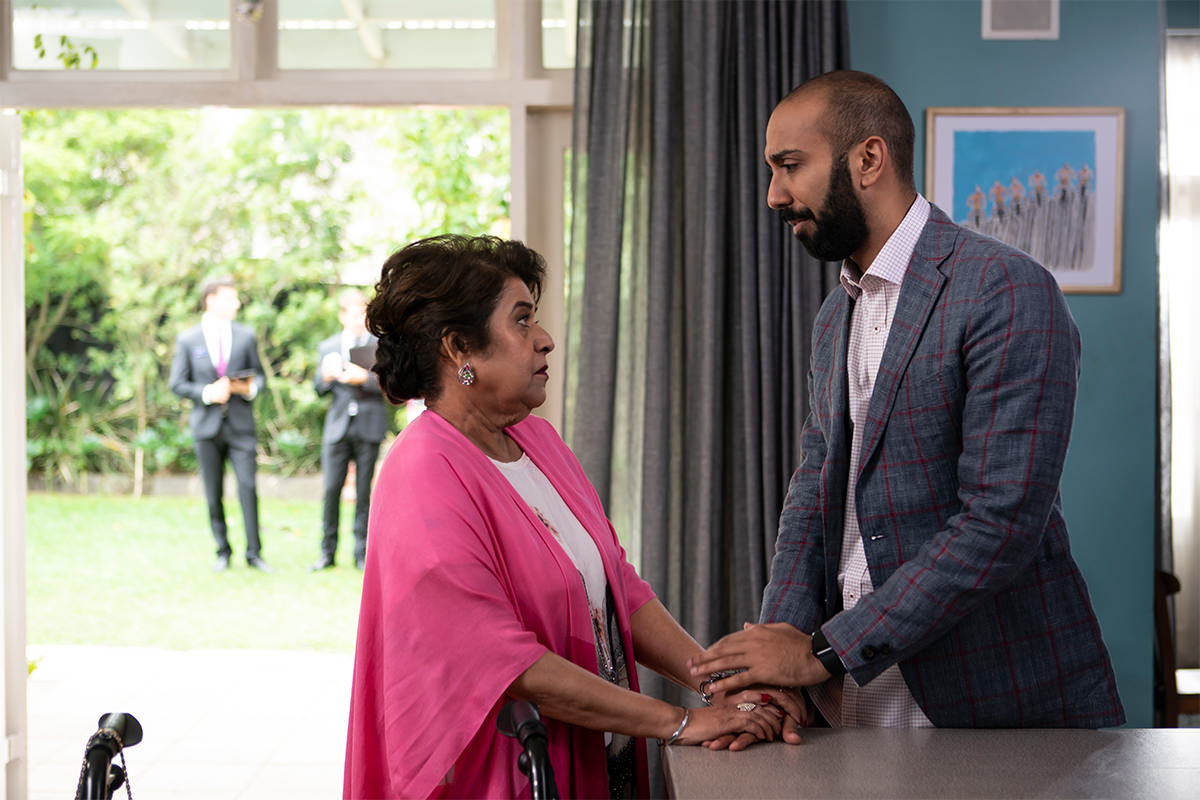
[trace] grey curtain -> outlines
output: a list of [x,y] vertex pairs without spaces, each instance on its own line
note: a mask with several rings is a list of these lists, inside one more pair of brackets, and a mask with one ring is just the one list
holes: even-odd
[[803,79],[848,64],[845,4],[826,0],[579,0],[568,300],[566,436],[599,491],[632,559],[676,618],[703,644],[757,618],[788,480],[799,461],[799,432],[807,410],[807,376],[811,321],[837,276],[834,268],[810,259],[766,203],[769,175],[762,156],[765,125],[774,104]]

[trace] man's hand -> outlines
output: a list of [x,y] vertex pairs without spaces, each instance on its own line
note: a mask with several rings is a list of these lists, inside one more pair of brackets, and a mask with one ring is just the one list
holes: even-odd
[[342,373],[343,361],[339,353],[332,352],[326,354],[322,359],[320,365],[321,379],[328,384],[338,379]]
[[369,375],[368,371],[363,367],[352,362],[348,362],[338,377],[337,381],[344,384],[359,386],[363,385],[366,381]]
[[233,394],[244,396],[249,396],[251,390],[252,378],[242,378],[240,379],[228,379],[228,391]]
[[[804,696],[799,691],[761,686],[757,686],[744,691],[714,695],[713,705],[735,705],[740,702],[754,702],[771,705],[783,711],[781,737],[789,744],[802,744],[799,728],[808,726],[811,719],[812,713]],[[733,752],[744,749],[759,740],[751,734],[742,733],[737,735],[727,734],[716,739],[704,742],[705,747],[715,750],[728,749]]]
[[[720,750],[727,749],[733,752],[745,749],[759,740],[749,733],[743,733],[736,736],[729,734],[704,743],[705,747],[712,750]],[[802,727],[796,720],[789,716],[785,716],[782,720],[782,727],[781,736],[786,743],[796,745],[804,743],[798,728]]]
[[688,666],[693,676],[700,677],[713,672],[732,669],[746,670],[714,682],[710,687],[715,692],[732,692],[758,684],[788,688],[813,685],[828,679],[830,675],[812,653],[811,637],[787,623],[756,624],[746,623],[743,631],[727,635],[702,653],[688,660]]
[[229,378],[224,376],[205,387],[203,394],[204,399],[211,404],[224,404],[228,402],[231,390],[231,382]]

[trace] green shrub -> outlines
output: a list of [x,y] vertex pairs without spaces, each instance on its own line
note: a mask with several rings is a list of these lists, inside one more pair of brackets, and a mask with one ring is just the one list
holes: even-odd
[[319,470],[321,428],[329,399],[317,397],[312,385],[318,343],[339,329],[334,297],[347,273],[370,274],[390,251],[416,236],[444,232],[508,234],[508,117],[504,109],[286,110],[264,111],[22,111],[26,217],[27,469],[70,485],[85,471],[132,473],[139,463],[144,471],[196,469],[186,416],[190,403],[174,396],[166,385],[177,334],[199,321],[199,284],[217,273],[235,278],[243,304],[238,320],[255,329],[268,382],[268,391],[254,402],[263,469],[289,474]]

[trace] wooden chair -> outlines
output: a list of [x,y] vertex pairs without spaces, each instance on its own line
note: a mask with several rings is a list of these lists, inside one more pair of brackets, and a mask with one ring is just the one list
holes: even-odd
[[[1181,590],[1180,581],[1171,573],[1160,570],[1155,574],[1154,597],[1155,634],[1159,653],[1160,680],[1163,694],[1163,727],[1177,727],[1180,714],[1200,714],[1200,693],[1190,686],[1182,695],[1179,690],[1173,632],[1166,599]],[[1190,684],[1194,674],[1200,674],[1200,670],[1182,670],[1188,674]]]

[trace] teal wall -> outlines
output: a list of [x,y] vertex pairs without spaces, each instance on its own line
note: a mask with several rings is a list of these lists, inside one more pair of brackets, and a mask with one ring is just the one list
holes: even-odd
[[1156,226],[1158,210],[1157,152],[1159,88],[1160,5],[1152,0],[1062,0],[1058,41],[1011,41],[981,40],[981,0],[851,0],[848,4],[852,67],[876,74],[889,83],[907,104],[917,128],[917,187],[923,186],[925,109],[932,106],[1120,106],[1126,108],[1122,289],[1118,295],[1068,295],[1069,303],[1082,333],[1083,360],[1074,431],[1063,480],[1063,497],[1074,553],[1086,577],[1114,664],[1131,727],[1152,725],[1152,592],[1156,507]]

